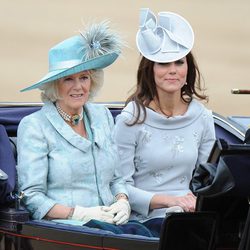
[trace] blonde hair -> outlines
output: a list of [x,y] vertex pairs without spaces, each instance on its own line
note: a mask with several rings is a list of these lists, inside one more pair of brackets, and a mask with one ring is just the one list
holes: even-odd
[[[41,93],[41,99],[44,103],[48,101],[55,102],[61,98],[58,92],[58,80],[56,80],[45,84],[40,87]],[[90,89],[89,96],[88,100],[92,100],[96,95],[101,88],[103,84],[104,80],[104,74],[103,69],[98,69],[94,70],[89,70],[90,73],[91,83]]]

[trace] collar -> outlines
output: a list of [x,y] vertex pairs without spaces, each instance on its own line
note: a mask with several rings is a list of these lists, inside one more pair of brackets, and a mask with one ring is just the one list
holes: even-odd
[[[197,100],[193,99],[190,103],[188,107],[188,109],[185,114],[171,117],[167,117],[154,111],[149,108],[146,108],[146,119],[144,123],[145,124],[152,127],[163,129],[176,129],[180,128],[185,127],[192,123],[201,116],[204,110],[204,106],[199,102]],[[135,117],[134,113],[137,112],[136,107],[134,102],[130,102],[124,109],[122,112],[126,114],[131,118]],[[143,115],[143,110],[141,108],[141,115],[142,113]],[[142,119],[142,115],[141,116]]]
[[[76,133],[73,130],[64,120],[58,112],[55,106],[52,102],[46,102],[43,107],[42,111],[46,117],[62,137],[75,147],[81,150],[82,151],[87,152],[91,146],[92,142]],[[90,127],[92,131],[93,139],[93,143],[95,143],[98,147],[102,147],[104,143],[104,140],[102,131],[102,127],[98,126],[97,121],[99,121],[101,117],[98,117],[98,113],[92,104],[88,103],[87,102],[84,106],[84,111],[89,119]]]

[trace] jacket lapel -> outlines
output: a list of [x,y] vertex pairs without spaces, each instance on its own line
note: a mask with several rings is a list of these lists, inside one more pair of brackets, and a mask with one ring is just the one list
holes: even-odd
[[42,111],[51,124],[62,137],[66,140],[73,146],[84,152],[87,152],[91,146],[91,142],[74,132],[74,131],[63,119],[57,111],[56,108],[53,103],[49,102],[43,106]]
[[96,108],[96,105],[92,105],[91,103],[86,103],[84,106],[84,110],[86,113],[89,120],[93,136],[93,142],[100,148],[102,148],[104,144],[105,140],[105,135],[104,137],[105,131],[103,131],[104,127],[103,128],[103,123],[105,123],[106,116],[105,118],[100,110]]

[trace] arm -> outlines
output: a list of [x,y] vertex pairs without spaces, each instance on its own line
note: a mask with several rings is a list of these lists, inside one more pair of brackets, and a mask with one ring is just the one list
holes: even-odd
[[41,219],[49,212],[48,216],[52,218],[67,218],[70,208],[62,206],[58,209],[58,206],[55,201],[51,199],[46,195],[47,191],[47,178],[49,170],[49,163],[48,156],[49,150],[46,137],[43,132],[41,126],[41,122],[33,117],[26,117],[21,122],[18,129],[17,141],[18,159],[18,163],[17,168],[19,180],[19,189],[25,192],[24,202],[34,219]]
[[150,190],[146,191],[141,189],[137,187],[134,181],[136,180],[137,173],[135,159],[140,158],[140,145],[141,131],[143,130],[142,125],[127,126],[126,123],[131,120],[131,115],[125,111],[119,116],[117,118],[115,129],[115,139],[118,146],[122,165],[123,176],[126,178],[127,185],[129,193],[129,199],[133,210],[143,215],[147,216],[150,209],[154,209],[163,208],[174,206],[182,206],[185,211],[193,211],[195,206],[196,198],[192,195],[188,194],[180,197],[169,196],[169,195],[158,194]]
[[115,174],[112,180],[111,179],[110,187],[113,194],[117,197],[121,194],[125,194],[128,199],[128,192],[126,186],[125,181],[120,170],[120,163],[118,155],[118,149],[115,143],[114,142],[113,136],[114,124],[114,119],[110,111],[106,108],[106,115],[108,122],[110,133],[109,133],[112,146],[112,150],[114,155],[114,161],[116,161],[116,165]]
[[45,218],[48,219],[68,219],[73,216],[74,208],[63,206],[65,205],[55,204],[49,211],[46,215]]
[[75,208],[56,203],[57,202],[47,196],[48,189],[48,185],[47,181],[49,178],[50,167],[49,162],[49,157],[50,147],[48,143],[49,139],[46,135],[50,136],[53,131],[49,130],[44,132],[47,128],[42,127],[44,123],[40,118],[31,116],[24,119],[20,124],[18,130],[18,164],[17,168],[19,177],[19,187],[25,194],[23,200],[34,219],[68,219],[72,217],[74,219],[87,221],[94,218],[108,222],[113,224],[113,216],[112,214],[102,210],[101,206],[87,208],[78,206]]
[[207,114],[206,118],[204,122],[204,132],[202,136],[200,147],[199,146],[198,158],[196,166],[197,166],[202,163],[206,163],[216,138],[215,133],[214,120],[212,114],[212,112],[208,110],[206,110]]
[[[214,122],[212,114],[212,112],[206,109],[205,108],[205,113],[202,117],[203,121],[201,125],[202,125],[203,129],[203,134],[202,132],[200,144],[198,150],[198,156],[196,164],[205,163],[207,160],[215,140],[215,135]],[[157,208],[169,207],[174,206],[178,206],[182,207],[185,211],[194,211],[196,202],[196,198],[193,194],[189,193],[188,194],[183,196],[177,197],[169,196],[158,194],[153,197],[151,201],[151,206],[150,206],[152,209]]]
[[176,206],[182,207],[184,211],[188,212],[192,212],[195,210],[196,198],[192,193],[188,193],[187,195],[181,196],[167,196],[169,195],[158,194],[154,195],[150,203],[150,209],[166,208]]
[[149,192],[136,187],[134,181],[133,176],[136,170],[135,169],[134,159],[137,142],[137,125],[130,127],[125,124],[129,121],[128,117],[122,114],[117,117],[114,132],[114,138],[115,142],[118,147],[120,159],[120,170],[122,175],[126,181],[129,194],[129,199],[132,209],[137,212],[141,214],[145,215],[149,214],[150,202],[155,193]]

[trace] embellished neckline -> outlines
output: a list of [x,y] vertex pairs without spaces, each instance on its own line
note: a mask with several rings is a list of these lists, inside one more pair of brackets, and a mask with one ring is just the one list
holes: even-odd
[[55,105],[58,112],[64,120],[68,122],[74,126],[78,125],[79,123],[83,118],[83,107],[82,109],[80,113],[80,114],[69,115],[69,114],[62,110],[62,109],[56,101],[56,104]]

